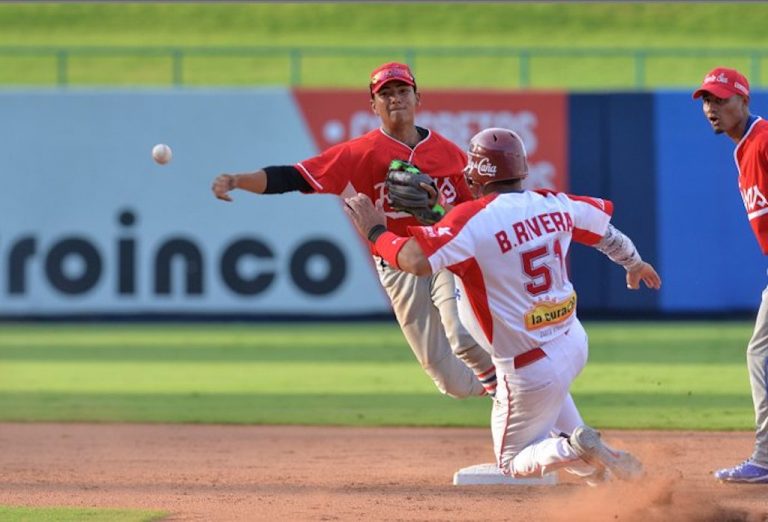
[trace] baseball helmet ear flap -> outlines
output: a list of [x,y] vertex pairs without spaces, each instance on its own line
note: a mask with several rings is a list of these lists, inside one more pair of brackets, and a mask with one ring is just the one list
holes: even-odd
[[524,145],[521,138],[512,130],[500,128],[489,128],[478,133],[471,139],[468,153],[468,163],[464,172],[468,184],[476,196],[481,194],[484,186],[492,182],[521,180],[527,177],[528,173],[527,157]]

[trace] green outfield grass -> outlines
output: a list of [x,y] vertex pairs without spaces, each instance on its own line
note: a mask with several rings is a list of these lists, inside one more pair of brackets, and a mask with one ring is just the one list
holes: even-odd
[[7,522],[137,522],[151,522],[160,520],[168,514],[158,511],[150,511],[107,509],[55,508],[33,508],[0,506],[0,520]]
[[[242,46],[339,47],[350,52],[333,57],[304,54],[300,66],[301,85],[362,87],[371,69],[383,61],[409,59],[403,52],[381,52],[386,48],[459,48],[447,56],[417,54],[413,60],[421,86],[428,88],[465,86],[517,88],[521,82],[517,57],[470,57],[468,49],[523,47],[566,49],[673,48],[730,50],[741,54],[713,57],[668,56],[647,59],[645,69],[647,87],[689,88],[699,82],[704,71],[720,63],[752,71],[745,49],[766,49],[768,37],[763,24],[768,17],[768,3],[459,3],[294,3],[284,4],[148,3],[77,3],[0,4],[0,46],[123,46],[238,47]],[[630,57],[531,57],[529,85],[534,88],[565,88],[579,90],[625,89],[634,87],[635,64]],[[191,55],[183,60],[184,85],[287,85],[292,79],[288,54],[232,57]],[[66,63],[71,85],[170,85],[173,79],[170,56],[71,56]],[[0,85],[54,85],[57,79],[56,55],[36,56],[0,53]],[[758,77],[750,78],[755,85],[768,85],[768,59],[760,59]],[[348,54],[362,48],[365,55]]]
[[[490,403],[486,399],[454,400],[440,395],[415,362],[397,326],[389,323],[345,325],[200,325],[58,326],[0,325],[0,421],[93,421],[348,425],[487,426]],[[586,323],[591,341],[590,363],[574,385],[573,394],[587,422],[605,428],[702,429],[707,430],[752,429],[753,417],[744,352],[752,324],[751,323]]]

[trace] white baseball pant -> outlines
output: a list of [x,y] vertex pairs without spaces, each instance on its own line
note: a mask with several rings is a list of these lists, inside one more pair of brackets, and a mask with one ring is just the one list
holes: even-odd
[[583,421],[569,392],[571,384],[586,364],[588,351],[587,335],[578,319],[574,320],[567,333],[539,347],[545,355],[532,362],[525,361],[526,356],[516,358],[518,364],[496,361],[498,384],[491,422],[494,447],[498,465],[504,473],[516,477],[539,476],[561,468],[581,476],[588,475],[596,470],[580,458],[564,436],[559,434],[571,434]]

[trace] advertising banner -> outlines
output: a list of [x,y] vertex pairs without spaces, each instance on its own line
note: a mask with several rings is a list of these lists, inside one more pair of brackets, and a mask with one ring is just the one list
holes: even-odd
[[[7,92],[0,94],[0,108],[5,124],[0,127],[0,175],[5,183],[0,195],[0,317],[81,316],[129,316],[139,314],[252,315],[256,316],[327,317],[389,313],[389,304],[377,280],[370,256],[333,196],[291,194],[260,197],[236,190],[232,204],[215,199],[210,190],[212,179],[221,172],[249,172],[270,164],[286,164],[317,153],[287,90],[257,91],[179,91]],[[161,142],[169,144],[175,153],[171,162],[162,166],[152,161],[151,148]]]
[[[528,154],[530,173],[525,185],[529,188],[546,188],[554,190],[568,190],[567,154],[567,96],[563,93],[520,93],[489,91],[431,91],[423,95],[416,119],[417,125],[435,130],[466,150],[473,135],[486,128],[493,127],[509,128],[521,135]],[[332,145],[361,135],[380,126],[379,120],[370,107],[370,98],[367,92],[358,90],[333,90],[299,89],[294,91],[295,97],[317,147],[322,150]]]

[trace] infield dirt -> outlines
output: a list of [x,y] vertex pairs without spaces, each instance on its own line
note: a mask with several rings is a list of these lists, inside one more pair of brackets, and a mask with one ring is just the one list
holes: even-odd
[[631,450],[643,460],[649,475],[639,483],[616,483],[597,488],[585,487],[561,473],[561,484],[552,487],[452,486],[452,474],[461,467],[493,460],[489,430],[444,428],[378,428],[104,424],[0,423],[0,504],[19,506],[67,506],[159,509],[170,513],[166,521],[337,520],[414,520],[615,521],[768,521],[768,485],[723,485],[712,479],[713,469],[738,463],[750,452],[753,433],[604,431],[604,438],[616,447]]

